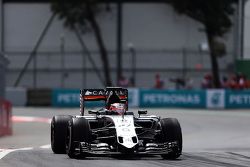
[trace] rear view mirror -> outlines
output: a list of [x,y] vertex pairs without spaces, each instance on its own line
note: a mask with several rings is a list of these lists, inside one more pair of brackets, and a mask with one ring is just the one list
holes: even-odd
[[91,114],[97,114],[97,111],[93,110],[89,110],[88,113]]
[[138,110],[138,113],[139,115],[144,114],[144,115],[147,114],[147,110]]

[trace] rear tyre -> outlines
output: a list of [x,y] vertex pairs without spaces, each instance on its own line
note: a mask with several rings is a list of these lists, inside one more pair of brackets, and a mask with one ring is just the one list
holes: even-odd
[[175,159],[179,157],[181,155],[182,151],[182,133],[180,125],[177,119],[175,118],[165,118],[161,120],[160,123],[162,130],[162,142],[172,142],[176,141],[177,143],[177,147],[173,149],[173,151],[167,154],[160,155],[165,159]]
[[84,142],[89,143],[91,142],[91,132],[88,120],[84,119],[86,118],[80,117],[82,118],[73,118],[69,121],[68,126],[67,136],[66,145],[66,151],[69,157],[72,158],[83,158],[87,155],[81,153],[80,151],[77,152],[76,148],[80,148],[78,149],[81,150],[80,142]]
[[65,154],[66,152],[65,142],[66,140],[66,135],[68,123],[68,121],[73,117],[69,115],[58,115],[53,117],[51,123],[51,145],[52,151],[56,154]]

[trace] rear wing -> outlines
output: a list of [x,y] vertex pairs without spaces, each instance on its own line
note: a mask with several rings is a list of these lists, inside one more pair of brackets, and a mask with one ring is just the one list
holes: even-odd
[[80,90],[80,113],[83,117],[84,113],[84,106],[85,108],[84,102],[87,101],[106,101],[111,94],[115,93],[119,96],[120,100],[124,101],[126,104],[128,100],[128,90],[124,88],[116,87],[108,87],[105,89],[86,89]]

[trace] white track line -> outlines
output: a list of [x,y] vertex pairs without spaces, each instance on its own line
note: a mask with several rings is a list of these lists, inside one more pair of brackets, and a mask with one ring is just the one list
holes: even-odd
[[51,148],[51,144],[47,144],[47,145],[40,146],[41,149],[50,149]]
[[27,148],[13,149],[0,149],[0,159],[4,158],[4,157],[10,153],[16,151],[20,151],[31,150],[34,148],[32,147],[25,147]]
[[8,154],[16,150],[3,150],[1,151],[0,152],[0,160]]
[[[0,149],[0,159],[4,158],[5,156],[12,152],[17,151],[21,151],[32,150],[35,148],[31,147],[25,147],[27,148],[12,149]],[[49,144],[45,145],[43,145],[38,148],[45,149],[50,149],[51,147],[51,145]]]

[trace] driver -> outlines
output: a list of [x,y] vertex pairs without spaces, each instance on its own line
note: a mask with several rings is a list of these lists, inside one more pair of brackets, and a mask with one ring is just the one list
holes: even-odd
[[126,104],[120,103],[113,103],[112,105],[111,103],[109,110],[113,113],[120,115],[124,114],[126,110],[125,105]]
[[107,111],[110,111],[109,115],[110,114],[116,114],[121,115],[126,112],[126,105],[123,103],[122,102],[117,94],[115,92],[111,94],[110,94],[108,98],[107,97],[106,106]]
[[110,109],[111,104],[116,103],[120,103],[121,101],[118,95],[114,92],[115,93],[110,94],[108,98],[107,97],[106,105],[106,109]]

